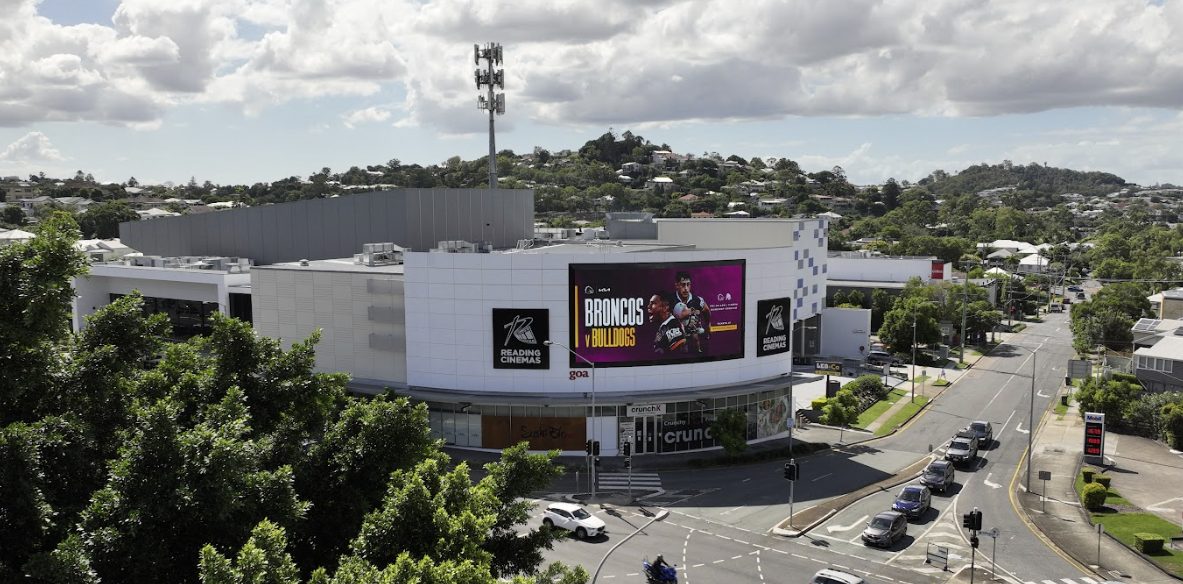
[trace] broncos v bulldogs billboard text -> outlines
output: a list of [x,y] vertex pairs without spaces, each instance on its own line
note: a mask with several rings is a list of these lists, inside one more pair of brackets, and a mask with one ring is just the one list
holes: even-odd
[[[656,365],[741,358],[743,354],[744,291],[745,261],[740,259],[703,262],[601,264],[571,264],[569,270],[572,348],[598,367]],[[571,355],[571,368],[588,367],[585,363]]]

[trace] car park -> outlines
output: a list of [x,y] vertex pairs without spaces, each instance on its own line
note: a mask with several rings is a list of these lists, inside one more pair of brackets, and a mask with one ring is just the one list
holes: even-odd
[[977,420],[970,423],[963,431],[974,435],[977,439],[979,448],[984,447],[988,447],[993,441],[993,435],[992,424],[988,421]]
[[543,523],[548,527],[559,528],[573,532],[577,539],[584,539],[588,537],[594,537],[604,533],[605,525],[604,521],[589,513],[579,505],[568,503],[550,503],[544,513]]
[[931,494],[928,488],[922,485],[908,485],[903,488],[897,496],[892,506],[892,510],[902,513],[908,518],[921,518],[931,507]]
[[865,579],[842,571],[830,569],[822,569],[817,572],[808,584],[865,584]]
[[946,460],[936,460],[929,463],[921,475],[920,482],[933,491],[945,492],[948,488],[954,484],[955,476],[955,470],[952,463]]
[[864,545],[872,545],[887,548],[894,544],[906,535],[907,527],[906,517],[901,513],[893,511],[886,511],[875,515],[868,523],[861,536]]
[[945,459],[954,463],[972,463],[977,457],[978,452],[976,436],[963,432],[959,432],[950,442],[945,452]]

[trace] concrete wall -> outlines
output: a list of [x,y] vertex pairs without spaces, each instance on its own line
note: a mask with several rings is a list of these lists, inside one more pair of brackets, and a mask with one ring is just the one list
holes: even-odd
[[820,357],[841,357],[855,359],[864,358],[870,346],[871,309],[826,308],[821,311],[822,337]]
[[662,219],[657,222],[657,238],[661,243],[693,244],[701,248],[714,249],[735,249],[812,246],[820,239],[823,261],[825,256],[827,231],[826,219]]
[[73,304],[73,330],[80,331],[88,315],[111,303],[110,294],[127,294],[139,290],[143,296],[218,303],[220,312],[229,314],[229,286],[247,284],[250,280],[250,273],[229,274],[225,272],[185,269],[93,264],[88,275],[75,278],[73,284],[76,294]]
[[571,380],[567,356],[552,353],[550,370],[493,369],[491,309],[496,308],[548,308],[551,339],[569,338],[568,266],[572,263],[675,262],[745,259],[745,357],[732,360],[671,365],[598,368],[595,388],[600,392],[642,392],[739,383],[778,376],[788,369],[789,354],[756,358],[757,300],[790,296],[796,299],[796,319],[806,319],[822,310],[825,287],[824,273],[809,260],[825,256],[825,247],[806,249],[707,250],[672,252],[587,254],[540,253],[482,254],[411,253],[406,255],[407,381],[414,386],[496,393],[577,394],[591,391],[590,378]]
[[412,249],[427,250],[444,240],[491,241],[498,248],[513,248],[518,240],[533,237],[533,191],[501,189],[400,189],[215,212],[206,214],[121,223],[120,228],[121,242],[148,255],[214,255],[248,257],[260,265],[307,259],[323,259],[347,257],[360,252],[363,243],[390,242]]
[[309,267],[274,266],[252,270],[252,305],[253,325],[258,334],[281,340],[285,346],[306,339],[315,329],[321,329],[322,338],[316,349],[316,370],[324,372],[347,372],[359,380],[398,385],[406,383],[406,361],[405,314],[403,303],[403,279],[401,275],[381,273],[319,271]]
[[[913,277],[918,277],[925,283],[933,282],[932,258],[911,258],[877,257],[863,258],[832,256],[828,258],[829,278],[833,280],[850,280],[876,282],[906,282]],[[941,268],[942,280],[947,281],[951,280],[950,265],[946,263]]]

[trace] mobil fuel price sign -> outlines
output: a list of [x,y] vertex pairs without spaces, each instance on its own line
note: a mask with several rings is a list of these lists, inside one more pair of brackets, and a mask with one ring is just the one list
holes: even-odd
[[1104,423],[1105,414],[1101,413],[1093,413],[1089,412],[1085,414],[1084,456],[1088,457],[1099,458],[1103,457],[1105,432]]

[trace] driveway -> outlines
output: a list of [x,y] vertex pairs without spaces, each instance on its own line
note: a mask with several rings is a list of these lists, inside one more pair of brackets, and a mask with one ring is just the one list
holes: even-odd
[[1112,477],[1112,488],[1132,503],[1173,523],[1180,523],[1183,519],[1183,491],[1177,486],[1183,474],[1183,453],[1172,451],[1161,443],[1142,437],[1109,433],[1106,442],[1106,453],[1115,464],[1105,472]]

